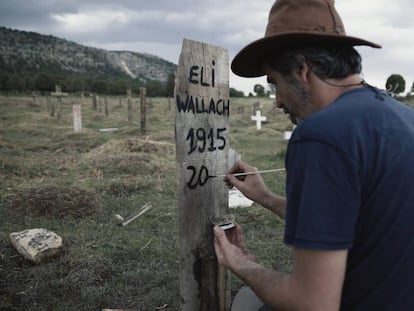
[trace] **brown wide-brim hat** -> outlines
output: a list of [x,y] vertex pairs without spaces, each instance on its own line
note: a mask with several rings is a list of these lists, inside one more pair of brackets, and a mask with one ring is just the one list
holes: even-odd
[[352,46],[363,45],[378,48],[382,48],[378,44],[362,39],[346,35],[343,23],[335,8],[333,0],[276,0],[270,11],[268,23],[264,37],[251,43],[242,49],[235,57],[232,62],[231,67],[232,71],[236,74],[243,77],[257,77],[265,75],[263,66],[263,62],[270,57],[275,57],[278,51],[291,47],[298,46],[321,46],[344,45]]

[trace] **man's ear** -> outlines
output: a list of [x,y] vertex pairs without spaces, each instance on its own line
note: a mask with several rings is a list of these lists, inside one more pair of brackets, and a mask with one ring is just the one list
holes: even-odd
[[298,72],[300,80],[302,83],[307,84],[309,83],[310,75],[311,71],[307,63],[305,62],[303,62],[300,67]]

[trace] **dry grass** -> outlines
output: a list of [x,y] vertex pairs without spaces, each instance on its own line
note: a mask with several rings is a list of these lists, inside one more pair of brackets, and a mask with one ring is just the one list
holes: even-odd
[[[145,311],[168,305],[167,310],[180,310],[177,245],[176,171],[174,133],[174,108],[167,110],[167,99],[154,98],[147,112],[147,137],[139,134],[139,108],[134,104],[134,124],[130,126],[127,120],[126,105],[119,107],[119,98],[109,99],[109,117],[92,109],[88,98],[82,103],[83,129],[82,133],[73,133],[70,103],[81,99],[65,98],[61,120],[51,117],[46,109],[46,99],[38,97],[35,105],[30,98],[0,98],[0,311],[26,311],[51,310],[55,311],[96,310],[107,308]],[[273,114],[271,100],[263,102],[263,114],[269,118],[261,131],[256,131],[251,120],[251,103],[258,100],[246,98],[233,103],[230,121],[230,146],[242,154],[243,159],[262,169],[282,167],[285,144],[281,135],[288,122],[280,113]],[[282,245],[283,224],[260,207],[232,211],[243,228],[250,248],[266,266],[287,270],[290,266],[290,251]],[[66,252],[58,259],[33,267],[19,257],[8,241],[9,233],[35,227],[51,229],[63,238]],[[135,213],[147,202],[152,204],[152,209],[127,226],[119,227],[114,220],[114,213],[125,217]],[[263,176],[273,191],[284,194],[284,175]],[[240,280],[233,278],[232,294],[242,285]],[[119,127],[118,131],[103,133],[98,129]],[[244,107],[244,114],[237,114],[237,105]]]
[[100,209],[99,198],[96,193],[77,188],[61,188],[54,186],[23,190],[8,197],[6,201],[9,201],[10,207],[13,211],[28,214],[36,217],[59,218],[64,218],[69,216],[77,218],[81,218],[99,212]]

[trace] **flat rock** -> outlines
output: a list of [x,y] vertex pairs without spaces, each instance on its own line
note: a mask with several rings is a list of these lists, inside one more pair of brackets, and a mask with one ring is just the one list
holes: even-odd
[[231,208],[244,207],[248,207],[252,205],[253,203],[253,201],[244,196],[238,189],[234,188],[229,190],[229,207]]
[[42,262],[52,257],[60,255],[63,251],[63,242],[61,237],[55,233],[46,229],[40,228],[30,229],[19,232],[14,232],[10,234],[10,239],[11,243],[20,254],[26,259],[32,262],[37,264]]

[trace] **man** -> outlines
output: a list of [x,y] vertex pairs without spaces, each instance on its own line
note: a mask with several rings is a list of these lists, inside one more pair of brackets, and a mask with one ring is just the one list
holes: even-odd
[[[277,0],[272,7],[265,36],[242,49],[232,62],[232,69],[236,74],[246,77],[266,76],[276,87],[278,107],[283,108],[298,125],[289,142],[286,158],[287,179],[286,184],[286,199],[271,193],[258,175],[247,175],[242,181],[231,173],[255,171],[253,167],[241,162],[236,163],[224,180],[241,190],[246,196],[286,219],[285,242],[292,246],[294,264],[291,274],[270,270],[257,263],[245,246],[240,226],[228,234],[218,227],[214,227],[216,252],[219,263],[229,268],[249,286],[261,301],[260,305],[250,310],[348,310],[413,310],[414,303],[414,192],[411,188],[414,178],[414,112],[377,89],[370,86],[361,79],[361,58],[353,46],[363,45],[379,48],[378,44],[346,35],[342,22],[331,0]],[[256,298],[252,292],[244,290],[234,301],[233,310],[242,310]]]

